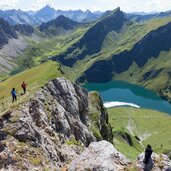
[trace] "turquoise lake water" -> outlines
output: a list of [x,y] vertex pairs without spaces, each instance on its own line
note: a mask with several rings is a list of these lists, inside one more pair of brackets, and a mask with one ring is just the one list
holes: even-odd
[[83,86],[90,91],[98,91],[100,94],[104,102],[104,103],[109,102],[119,102],[132,103],[139,106],[141,108],[150,109],[159,111],[171,114],[171,104],[168,102],[164,100],[155,93],[154,92],[144,88],[144,87],[137,85],[136,85],[121,81],[109,81],[111,82],[103,83],[88,83]]

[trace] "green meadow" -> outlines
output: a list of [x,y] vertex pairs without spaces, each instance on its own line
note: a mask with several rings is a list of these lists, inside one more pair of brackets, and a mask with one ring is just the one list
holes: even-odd
[[111,123],[113,129],[114,137],[114,144],[118,150],[122,152],[124,154],[129,158],[133,160],[137,157],[137,155],[144,151],[146,144],[150,144],[155,152],[160,154],[161,153],[166,153],[170,151],[171,147],[171,138],[170,134],[171,130],[171,116],[164,113],[159,112],[150,110],[142,109],[138,109],[127,107],[119,107],[117,108],[112,108],[108,109],[109,118],[109,122]]

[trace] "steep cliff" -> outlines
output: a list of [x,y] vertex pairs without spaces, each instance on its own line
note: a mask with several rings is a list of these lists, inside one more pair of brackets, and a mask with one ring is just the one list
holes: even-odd
[[34,29],[31,25],[23,24],[18,24],[14,26],[14,29],[23,35],[30,36],[31,36],[34,31]]
[[0,47],[1,49],[2,45],[7,44],[9,40],[10,39],[14,38],[15,39],[19,38],[18,37],[16,33],[14,28],[6,21],[2,18],[0,18]]
[[[31,97],[29,102],[25,102],[18,107],[9,111],[2,115],[0,122],[0,169],[4,168],[6,170],[14,169],[23,170],[30,170],[46,168],[51,169],[63,167],[67,163],[76,155],[79,153],[92,142],[102,139],[112,140],[112,134],[110,125],[108,122],[108,117],[100,97],[96,95],[95,100],[91,99],[95,96],[93,94],[89,95],[88,92],[77,84],[73,84],[69,81],[63,78],[59,78],[50,82],[43,88],[38,91],[35,96]],[[98,123],[94,129],[93,127],[94,123]],[[94,116],[92,112],[96,112]]]

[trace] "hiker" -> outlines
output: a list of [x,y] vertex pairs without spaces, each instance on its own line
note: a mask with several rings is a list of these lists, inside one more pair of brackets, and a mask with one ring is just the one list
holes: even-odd
[[151,158],[151,156],[153,152],[152,147],[149,145],[147,145],[145,152],[145,154],[144,161],[143,161],[145,165],[144,171],[148,171],[152,170],[153,166],[153,162]]
[[17,93],[14,87],[11,92],[12,97],[12,101],[14,104],[14,101],[17,101]]
[[26,89],[27,85],[23,80],[23,82],[21,86],[25,95],[26,92]]

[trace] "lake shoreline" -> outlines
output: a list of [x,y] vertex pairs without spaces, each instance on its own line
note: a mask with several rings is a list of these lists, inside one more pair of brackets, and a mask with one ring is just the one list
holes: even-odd
[[165,97],[161,96],[161,93],[157,93],[152,90],[151,90],[140,85],[134,84],[128,82],[117,80],[112,80],[112,81],[104,83],[87,83],[82,86],[87,89],[89,91],[98,91],[101,96],[104,102],[104,104],[107,108],[121,106],[127,106],[139,108],[148,109],[157,111],[165,113],[171,115],[171,104],[168,99],[167,101]]

